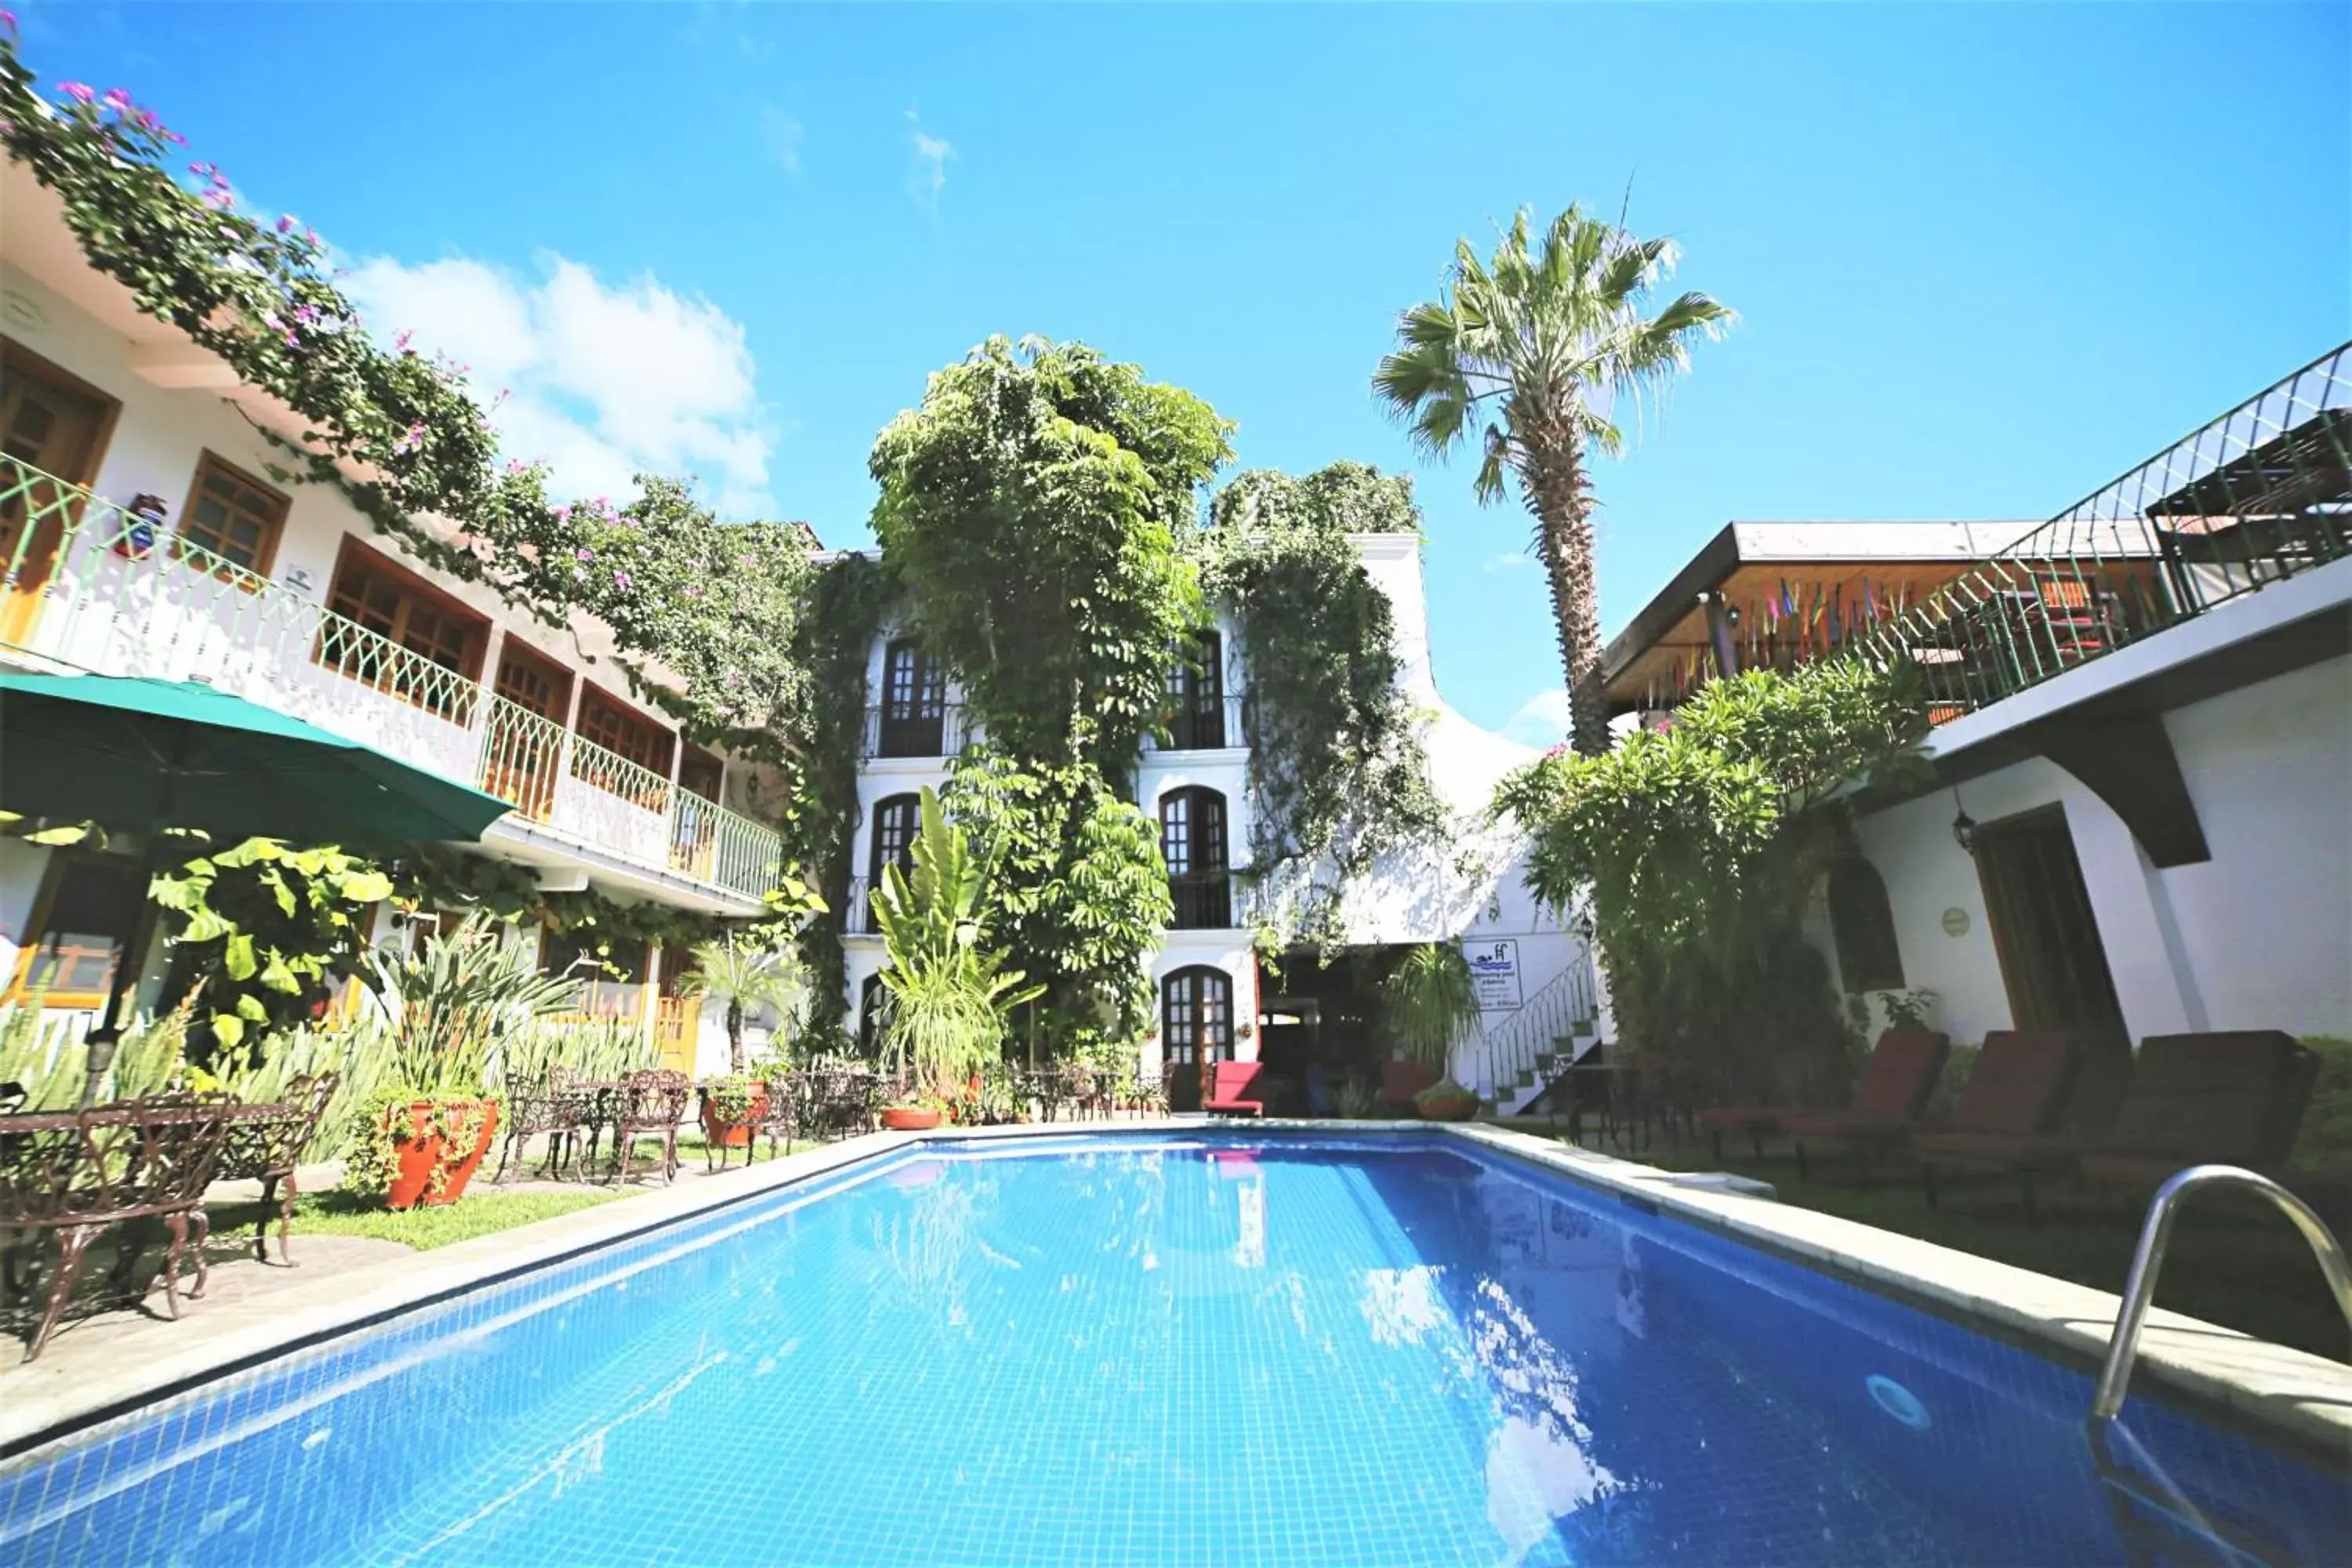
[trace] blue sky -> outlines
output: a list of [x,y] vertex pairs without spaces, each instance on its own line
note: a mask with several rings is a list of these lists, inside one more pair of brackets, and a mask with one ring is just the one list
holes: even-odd
[[130,88],[266,208],[292,208],[336,245],[380,328],[396,317],[515,389],[509,442],[587,480],[640,463],[696,470],[730,507],[810,519],[831,543],[864,540],[871,438],[935,369],[991,332],[1084,339],[1200,394],[1237,424],[1241,465],[1303,469],[1347,457],[1417,473],[1440,683],[1471,717],[1539,742],[1559,733],[1559,659],[1520,511],[1473,503],[1468,466],[1418,458],[1367,390],[1399,309],[1433,293],[1456,236],[1485,240],[1517,205],[1618,206],[1632,181],[1632,226],[1682,244],[1681,285],[1710,290],[1742,314],[1619,460],[1600,469],[1604,626],[1612,633],[1702,541],[1731,518],[2043,517],[2352,332],[2352,7],[2203,5],[914,9],[717,5],[108,6],[19,0],[27,58],[46,76]]

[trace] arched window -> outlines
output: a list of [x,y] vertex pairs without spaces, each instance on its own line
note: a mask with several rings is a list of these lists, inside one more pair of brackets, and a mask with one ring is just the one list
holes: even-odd
[[1160,801],[1160,846],[1170,876],[1174,910],[1171,929],[1228,929],[1232,924],[1225,797],[1217,792],[1200,785],[1170,791]]
[[1232,1059],[1234,1054],[1233,982],[1224,970],[1197,965],[1173,972],[1163,980],[1161,995],[1163,1062],[1176,1066]]
[[1843,984],[1848,992],[1903,989],[1906,982],[1888,898],[1881,877],[1869,860],[1851,855],[1832,868],[1828,886],[1829,912]]
[[944,671],[913,638],[899,638],[887,645],[885,653],[877,753],[887,758],[943,755],[944,724]]
[[1213,630],[1201,630],[1180,642],[1166,674],[1166,690],[1171,749],[1216,749],[1234,743],[1227,735],[1223,698],[1223,658],[1221,636]]
[[919,826],[919,805],[918,795],[902,794],[881,800],[874,809],[868,878],[870,889],[877,892],[882,888],[886,868],[895,865],[910,871],[912,864],[913,847]]

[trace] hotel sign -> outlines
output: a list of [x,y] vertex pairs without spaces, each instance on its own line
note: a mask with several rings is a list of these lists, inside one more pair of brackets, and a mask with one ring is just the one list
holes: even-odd
[[1464,952],[1471,971],[1475,994],[1480,1012],[1517,1010],[1523,1001],[1517,942],[1508,939],[1464,943]]

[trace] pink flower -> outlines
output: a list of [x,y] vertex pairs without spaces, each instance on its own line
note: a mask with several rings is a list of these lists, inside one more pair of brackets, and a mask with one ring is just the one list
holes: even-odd
[[509,459],[505,469],[506,473],[511,476],[520,476],[527,471],[527,466],[520,458]]
[[551,515],[560,523],[568,522],[572,510],[570,505],[560,504],[551,509]]
[[234,206],[234,193],[226,186],[217,186],[204,193],[201,198],[205,204],[218,210],[226,212]]
[[282,235],[289,232],[294,226],[295,221],[290,215],[281,215],[276,225],[276,231]]
[[588,562],[594,560],[594,552],[590,548],[583,546],[575,549],[575,558],[583,562]]
[[395,334],[395,349],[399,352],[405,353],[409,351],[409,346],[414,335],[412,329],[403,329]]
[[305,325],[316,325],[320,319],[320,313],[315,306],[306,302],[298,306],[294,313],[294,320]]
[[13,35],[17,29],[17,19],[14,12],[6,9],[0,9],[0,25],[4,25]]
[[92,102],[96,97],[95,90],[86,84],[77,81],[66,81],[58,84],[59,90],[78,103],[86,104]]
[[315,248],[320,247],[322,242],[315,229],[305,227],[304,236],[307,244]]
[[118,88],[107,90],[101,100],[105,107],[119,114],[128,114],[133,107],[132,100],[124,89]]
[[745,554],[740,558],[740,563],[746,569],[756,567],[756,558],[751,554]]
[[201,176],[210,176],[216,174],[216,166],[207,162],[196,162],[187,165],[189,172]]
[[616,589],[625,591],[631,586],[631,579],[627,572],[616,570],[614,574],[614,583]]
[[284,335],[284,343],[289,348],[299,348],[299,340],[295,331],[289,328]]
[[149,120],[149,127],[165,141],[175,144],[185,145],[187,141],[184,136],[154,121],[151,116]]
[[394,442],[394,451],[404,453],[415,450],[421,447],[425,427],[421,418],[413,423],[411,426]]

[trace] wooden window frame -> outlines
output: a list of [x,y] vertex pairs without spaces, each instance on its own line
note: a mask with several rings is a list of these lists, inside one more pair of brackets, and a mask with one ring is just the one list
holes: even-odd
[[[587,742],[661,778],[667,787],[677,757],[678,736],[639,709],[622,700],[593,680],[582,680],[571,730],[577,740]],[[657,741],[662,758],[658,763],[640,759],[593,734],[585,728],[593,704],[613,713],[644,735]],[[573,747],[573,776],[589,779],[581,770],[579,748]]]
[[[1199,1067],[1206,1063],[1236,1059],[1237,1034],[1235,1016],[1239,989],[1230,973],[1213,965],[1189,965],[1168,973],[1160,983],[1163,1064]],[[1223,986],[1223,1022],[1221,1038],[1207,1039],[1210,999],[1206,980]],[[1191,1033],[1181,1038],[1185,1054],[1177,1054],[1179,1040],[1174,1029],[1174,1012],[1181,1004],[1191,1012]],[[1180,1000],[1178,990],[1180,984],[1190,988]]]
[[[326,590],[325,605],[329,612],[370,632],[363,620],[336,608],[348,571],[355,567],[391,580],[404,595],[412,595],[431,608],[469,624],[459,664],[453,668],[407,647],[395,635],[377,634],[409,656],[438,666],[479,692],[483,667],[493,626],[489,617],[349,533],[342,539]],[[428,712],[436,711],[429,703],[392,679],[372,679],[349,666],[350,656],[340,661],[328,657],[324,627],[312,660],[344,678]],[[449,712],[436,714],[462,726],[472,723],[475,701],[469,694]]]
[[[868,894],[879,892],[887,866],[897,865],[908,869],[910,875],[913,845],[921,831],[919,795],[901,793],[876,802],[868,839]],[[906,850],[904,857],[895,856],[886,861],[883,856],[883,832],[886,815],[893,808],[902,806],[908,812]]]
[[[562,729],[569,729],[579,679],[575,672],[520,637],[509,633],[501,640],[499,661],[491,673],[489,688],[493,694]],[[541,714],[502,690],[506,661],[511,657],[520,664],[537,667],[541,671],[554,678],[560,695],[554,705],[558,711]]]
[[[258,592],[270,580],[290,512],[291,498],[207,448],[201,451],[173,536],[173,555],[197,571],[207,569],[188,559],[189,545],[227,563],[212,573],[223,583],[233,583],[247,593]],[[187,532],[209,473],[215,472],[276,500],[275,515],[267,521],[255,563],[249,566],[228,561],[223,550],[190,539]]]
[[[139,864],[133,858],[70,850],[53,851],[22,931],[12,979],[4,999],[9,1005],[23,1005],[30,999],[33,980],[51,918],[67,877],[76,865],[121,861],[125,876],[136,883]],[[43,994],[43,1009],[102,1009],[110,995],[110,988],[93,992],[50,990]],[[124,931],[117,963],[137,962],[128,951],[131,931]],[[109,988],[115,977],[110,970]]]

